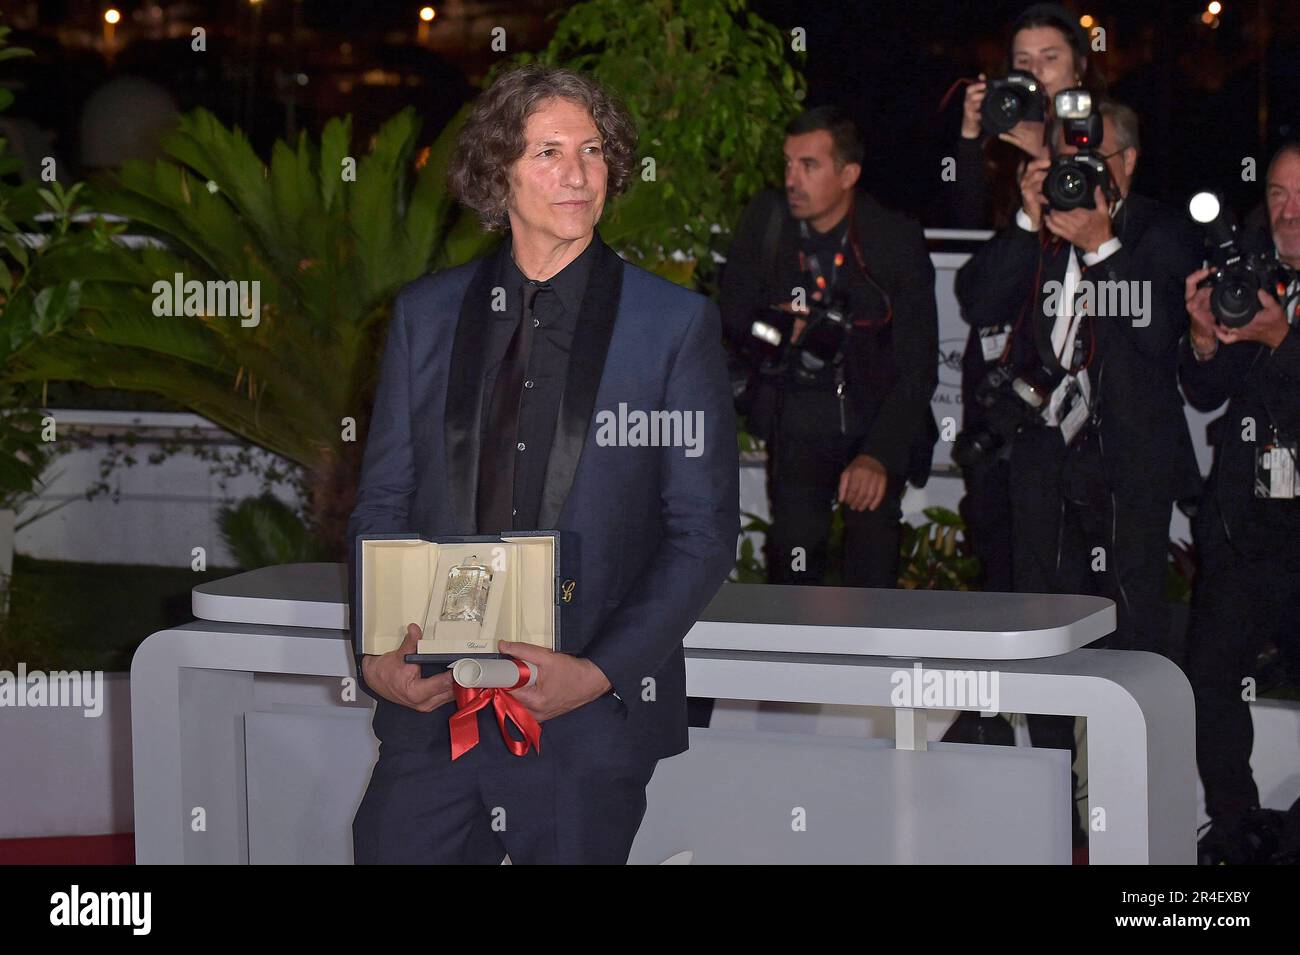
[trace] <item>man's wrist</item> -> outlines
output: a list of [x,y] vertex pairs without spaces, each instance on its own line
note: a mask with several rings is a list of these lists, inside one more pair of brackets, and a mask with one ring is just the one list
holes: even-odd
[[1083,251],[1083,263],[1087,266],[1093,266],[1106,259],[1121,247],[1120,239],[1112,235],[1106,235],[1097,245],[1095,249]]
[[582,658],[597,677],[600,684],[602,684],[600,694],[597,695],[602,695],[610,690],[613,686],[611,682],[600,667],[588,658]]
[[1208,339],[1189,331],[1189,343],[1195,359],[1199,362],[1204,362],[1210,360],[1217,352],[1219,345],[1218,339],[1212,335],[1208,337],[1209,348],[1201,348],[1197,343]]

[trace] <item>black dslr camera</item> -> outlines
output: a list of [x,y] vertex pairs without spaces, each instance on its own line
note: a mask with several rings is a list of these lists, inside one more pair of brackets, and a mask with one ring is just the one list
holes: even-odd
[[[776,305],[767,306],[768,315],[752,323],[751,334],[763,370],[769,373],[784,369],[788,361],[795,360],[795,374],[807,378],[816,378],[826,367],[835,365],[841,360],[851,321],[847,302],[837,296],[826,302],[808,302],[808,315],[794,315]],[[798,342],[791,342],[795,318],[803,318],[807,323]]]
[[994,136],[1009,131],[1021,121],[1044,121],[1047,104],[1046,94],[1038,80],[1029,71],[1013,70],[1003,79],[988,81],[985,97],[981,105],[981,117],[983,128]]
[[1056,116],[1062,124],[1066,143],[1077,148],[1076,154],[1056,156],[1043,182],[1043,193],[1054,210],[1069,210],[1079,208],[1095,208],[1094,193],[1099,185],[1105,195],[1112,196],[1113,185],[1106,163],[1095,151],[1101,144],[1103,137],[1103,121],[1100,113],[1094,110],[1091,92],[1081,88],[1071,88],[1058,93],[1055,99]]
[[1224,327],[1235,328],[1249,324],[1260,309],[1258,293],[1262,288],[1280,302],[1284,301],[1287,289],[1296,278],[1296,271],[1277,259],[1274,253],[1247,253],[1239,248],[1237,226],[1232,214],[1213,192],[1195,194],[1189,203],[1189,211],[1193,219],[1205,226],[1210,247],[1209,262],[1217,270],[1200,283],[1198,287],[1212,287],[1210,306],[1217,322]]
[[992,462],[1006,445],[1021,431],[1039,420],[1061,375],[1051,373],[1045,368],[1034,368],[1018,373],[1005,364],[998,364],[989,371],[975,388],[974,400],[985,412],[985,423],[980,427],[964,429],[956,438],[951,454],[952,460],[962,468],[969,469]]

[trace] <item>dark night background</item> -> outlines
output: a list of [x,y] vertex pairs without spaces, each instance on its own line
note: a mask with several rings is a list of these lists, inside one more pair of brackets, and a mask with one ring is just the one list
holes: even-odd
[[[414,104],[424,116],[426,140],[476,90],[474,85],[498,56],[488,50],[487,29],[505,25],[514,49],[543,47],[566,3],[538,0],[433,3],[439,14],[424,44],[416,43],[418,2],[294,0],[123,1],[112,62],[103,49],[103,11],[111,4],[81,0],[0,1],[13,44],[34,49],[36,58],[6,62],[2,73],[19,96],[6,121],[29,120],[28,141],[40,155],[38,131],[54,135],[51,148],[64,168],[81,175],[82,113],[89,96],[117,75],[142,77],[166,89],[181,110],[201,105],[247,130],[264,155],[273,139],[302,128],[317,131],[329,116],[350,112],[363,135],[404,105]],[[1274,0],[1226,0],[1215,27],[1203,21],[1205,0],[1100,1],[1068,4],[1106,29],[1106,52],[1095,54],[1114,96],[1136,108],[1142,120],[1143,151],[1136,189],[1177,204],[1198,188],[1214,184],[1242,211],[1260,199],[1260,184],[1241,182],[1241,159],[1251,155],[1261,162],[1280,141],[1300,135],[1300,5]],[[784,30],[801,25],[808,32],[809,105],[837,102],[856,116],[869,146],[863,184],[883,201],[942,225],[931,212],[940,163],[958,129],[960,93],[941,115],[937,103],[956,77],[1002,73],[1009,24],[1028,2],[808,2],[753,0],[750,8]],[[208,30],[206,55],[191,53],[189,29],[199,24]],[[5,130],[18,150],[24,137]]]

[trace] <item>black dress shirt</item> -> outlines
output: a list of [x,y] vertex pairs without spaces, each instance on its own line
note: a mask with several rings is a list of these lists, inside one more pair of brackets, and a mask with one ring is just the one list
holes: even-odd
[[[484,444],[497,375],[521,316],[524,284],[540,285],[546,290],[538,293],[533,306],[534,331],[521,397],[515,442],[514,511],[513,530],[536,530],[547,463],[555,431],[580,309],[584,298],[597,239],[595,235],[581,254],[550,279],[540,283],[527,279],[515,263],[510,250],[502,256],[495,284],[505,290],[506,309],[498,313],[485,308],[489,328],[481,423],[480,446]],[[480,528],[481,533],[494,533],[498,529]]]

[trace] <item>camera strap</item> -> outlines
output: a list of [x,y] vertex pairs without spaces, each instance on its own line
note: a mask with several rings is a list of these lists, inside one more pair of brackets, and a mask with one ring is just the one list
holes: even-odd
[[[846,227],[838,248],[832,257],[832,266],[828,280],[817,253],[807,254],[802,246],[798,252],[800,273],[812,276],[815,289],[811,296],[819,302],[827,302],[833,291],[839,270],[845,260],[844,250],[848,243],[849,227]],[[811,231],[806,220],[799,220],[800,238],[805,245],[811,243]],[[848,215],[850,227],[852,221],[853,209],[851,203]]]
[[[844,251],[846,246],[850,249],[861,274],[880,296],[884,304],[885,316],[879,323],[868,319],[850,318],[850,327],[865,328],[882,328],[892,321],[892,301],[886,289],[876,281],[867,266],[857,239],[857,214],[856,191],[851,196],[847,219],[847,227],[840,243],[840,248],[832,258],[832,271],[828,280],[816,255],[807,256],[802,248],[798,251],[798,263],[801,274],[812,274],[817,288],[822,294],[817,300],[821,302],[829,301],[840,268],[845,260]],[[801,240],[806,243],[812,239],[806,220],[799,220]]]

